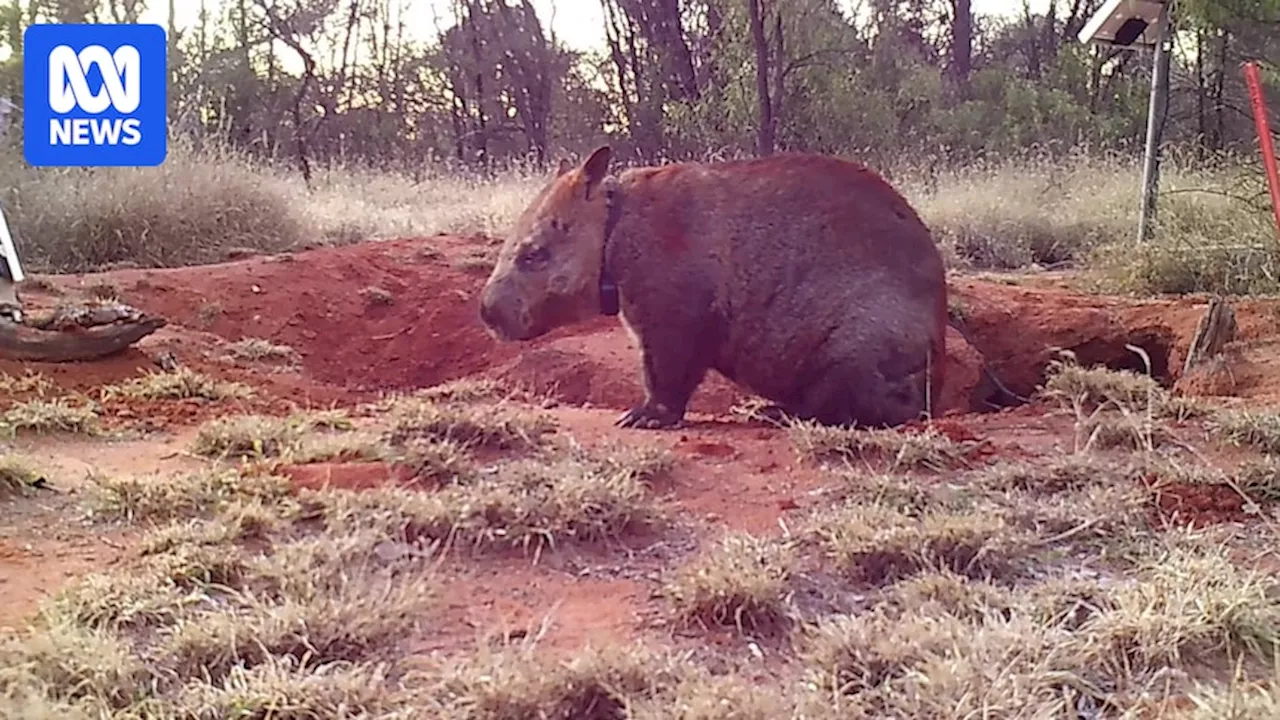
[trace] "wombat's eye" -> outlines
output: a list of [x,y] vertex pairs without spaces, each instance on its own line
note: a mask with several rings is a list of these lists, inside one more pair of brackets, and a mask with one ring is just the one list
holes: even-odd
[[527,249],[518,256],[517,264],[521,270],[531,270],[536,269],[549,261],[550,257],[549,250],[544,246],[535,246]]
[[565,221],[562,221],[557,218],[553,218],[550,222],[550,227],[554,230],[560,232],[566,232],[569,228],[569,223]]

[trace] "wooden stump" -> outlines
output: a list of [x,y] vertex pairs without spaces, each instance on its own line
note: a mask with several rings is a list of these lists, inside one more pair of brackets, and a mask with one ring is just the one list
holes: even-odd
[[1220,356],[1225,346],[1235,339],[1237,328],[1234,309],[1221,296],[1215,295],[1211,299],[1208,309],[1200,319],[1188,349],[1182,372],[1183,377],[1189,375],[1196,366]]

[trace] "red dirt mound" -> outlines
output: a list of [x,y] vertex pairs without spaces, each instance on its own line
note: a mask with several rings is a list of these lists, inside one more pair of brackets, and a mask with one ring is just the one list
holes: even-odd
[[[274,385],[292,399],[314,404],[365,397],[378,391],[424,387],[472,375],[498,376],[551,394],[564,402],[624,409],[642,398],[636,349],[616,319],[603,317],[526,343],[498,343],[485,332],[475,307],[484,274],[461,270],[451,261],[475,247],[475,240],[442,236],[317,249],[293,255],[255,257],[213,266],[157,270],[128,270],[52,279],[62,290],[110,285],[125,302],[168,319],[171,325],[139,343],[139,351],[87,367],[60,367],[53,372],[80,386],[103,381],[105,375],[132,373],[149,364],[143,355],[168,349],[182,363],[198,367],[218,366],[218,373]],[[952,286],[965,337],[950,332],[946,389],[939,400],[943,410],[985,410],[999,393],[981,370],[983,361],[1010,390],[1026,397],[1034,391],[1057,347],[1074,351],[1082,363],[1142,369],[1142,359],[1124,347],[1129,342],[1148,351],[1156,375],[1172,382],[1206,299],[1140,301],[1084,295],[1061,289],[1024,287],[972,279],[956,279]],[[297,350],[303,376],[252,368],[225,360],[217,344],[256,336]],[[724,414],[744,394],[713,373],[695,396],[691,411]],[[1278,314],[1260,302],[1236,306],[1241,338],[1257,338],[1276,333]],[[1237,379],[1237,393],[1266,387],[1262,371]]]

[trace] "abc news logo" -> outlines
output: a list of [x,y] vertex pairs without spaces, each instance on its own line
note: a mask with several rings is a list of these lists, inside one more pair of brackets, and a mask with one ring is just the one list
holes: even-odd
[[167,43],[164,28],[153,24],[40,24],[28,26],[24,34],[24,152],[29,163],[38,166],[153,166],[161,163],[167,152]]
[[[54,113],[65,115],[78,109],[91,115],[99,115],[110,107],[124,116],[137,111],[141,101],[140,55],[136,47],[125,44],[112,53],[100,45],[90,45],[77,52],[67,45],[58,45],[49,54],[49,106]],[[137,145],[141,140],[141,121],[136,118],[117,118],[82,117],[78,118],[51,118],[50,123],[50,142],[54,145]],[[90,91],[86,70],[96,66],[101,73],[102,85],[97,93]]]

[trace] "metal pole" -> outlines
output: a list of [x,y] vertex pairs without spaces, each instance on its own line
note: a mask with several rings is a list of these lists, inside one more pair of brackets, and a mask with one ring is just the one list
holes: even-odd
[[1166,45],[1168,33],[1169,13],[1167,4],[1162,4],[1157,25],[1148,116],[1142,185],[1142,200],[1139,219],[1139,241],[1145,241],[1150,239],[1156,214],[1156,196],[1159,184],[1159,150],[1169,89],[1169,51]]

